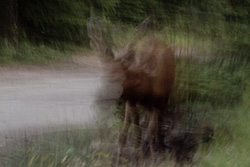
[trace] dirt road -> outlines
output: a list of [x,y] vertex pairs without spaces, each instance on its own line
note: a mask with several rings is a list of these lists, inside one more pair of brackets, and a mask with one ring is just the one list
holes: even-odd
[[[114,85],[105,85],[105,75],[101,67],[92,62],[95,65],[91,66],[89,63],[87,67],[82,67],[77,59],[78,63],[76,67],[73,65],[57,68],[32,67],[10,68],[4,68],[0,69],[0,147],[4,145],[9,141],[23,135],[32,134],[37,134],[55,130],[59,128],[69,128],[75,125],[86,126],[94,122],[97,114],[96,99],[103,100],[99,98],[114,98],[118,97],[119,92],[118,88],[114,93],[108,93],[109,97],[105,97],[108,89],[113,90]],[[101,95],[100,91],[104,91],[103,97]]]

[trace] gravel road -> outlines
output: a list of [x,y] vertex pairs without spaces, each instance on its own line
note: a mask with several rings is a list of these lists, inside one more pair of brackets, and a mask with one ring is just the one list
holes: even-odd
[[106,81],[111,79],[106,78],[102,68],[92,61],[95,65],[91,66],[87,62],[88,66],[83,68],[81,65],[77,64],[78,67],[71,66],[56,68],[32,67],[8,68],[0,68],[0,147],[5,145],[5,143],[24,135],[44,133],[60,129],[71,128],[72,126],[79,125],[82,127],[91,125],[95,122],[97,115],[97,107],[96,106],[97,100],[102,101],[106,99],[113,99],[118,98],[121,90],[115,81],[108,84]]

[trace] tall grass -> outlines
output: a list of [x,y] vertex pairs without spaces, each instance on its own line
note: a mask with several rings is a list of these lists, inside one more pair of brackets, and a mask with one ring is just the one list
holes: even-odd
[[59,132],[50,133],[33,137],[31,136],[24,140],[20,140],[15,148],[10,148],[4,153],[0,159],[1,165],[5,167],[19,166],[22,167],[35,167],[59,166],[63,167],[70,166],[83,166],[81,165],[92,163],[93,158],[98,150],[99,145],[95,137],[98,132],[99,131],[91,129],[93,130],[79,130]]
[[70,53],[69,50],[63,50],[50,47],[49,46],[40,44],[41,45],[35,45],[30,42],[26,41],[21,41],[16,47],[10,44],[7,40],[3,40],[0,44],[0,64],[8,64],[17,63],[38,64],[47,64],[53,62],[57,62],[62,61],[62,60],[67,58]]
[[8,40],[3,40],[0,44],[0,63],[3,64],[8,63],[13,61],[14,57],[17,53],[13,45],[11,45],[6,41]]
[[249,156],[250,152],[250,144],[249,142],[250,138],[250,134],[249,123],[250,115],[249,108],[250,110],[249,102],[250,98],[249,93],[249,86],[244,94],[242,102],[235,108],[230,108],[224,109],[220,111],[215,111],[221,114],[214,114],[215,124],[215,138],[213,143],[210,147],[208,152],[201,148],[199,152],[201,153],[201,157],[198,162],[196,166],[210,167],[224,167],[229,166],[236,167],[240,166],[242,167],[246,167],[250,165],[250,160]]

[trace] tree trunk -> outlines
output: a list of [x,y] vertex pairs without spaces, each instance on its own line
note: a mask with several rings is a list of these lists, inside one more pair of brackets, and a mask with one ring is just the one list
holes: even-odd
[[8,8],[7,13],[8,11],[7,16],[8,27],[7,34],[8,40],[16,46],[18,45],[18,0],[7,0],[7,10]]

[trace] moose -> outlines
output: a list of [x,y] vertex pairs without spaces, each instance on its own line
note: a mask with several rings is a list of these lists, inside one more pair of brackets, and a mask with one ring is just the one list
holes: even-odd
[[148,18],[146,19],[138,26],[133,39],[127,46],[120,51],[114,51],[105,44],[106,37],[105,36],[105,32],[102,28],[101,22],[99,19],[89,18],[88,23],[88,33],[91,40],[90,43],[91,47],[100,53],[107,56],[112,56],[117,63],[118,61],[122,69],[124,80],[122,84],[123,92],[122,90],[121,98],[125,103],[125,117],[118,141],[118,157],[120,156],[122,149],[126,143],[129,129],[132,124],[134,126],[136,147],[138,148],[141,144],[141,130],[139,126],[140,118],[140,114],[137,112],[139,108],[143,108],[143,110],[148,116],[148,121],[146,129],[146,137],[151,155],[154,156],[158,152],[162,150],[164,146],[164,136],[162,136],[162,126],[169,97],[174,84],[175,76],[175,67],[174,54],[170,47],[152,34],[146,36],[142,38],[144,30],[148,23]]

